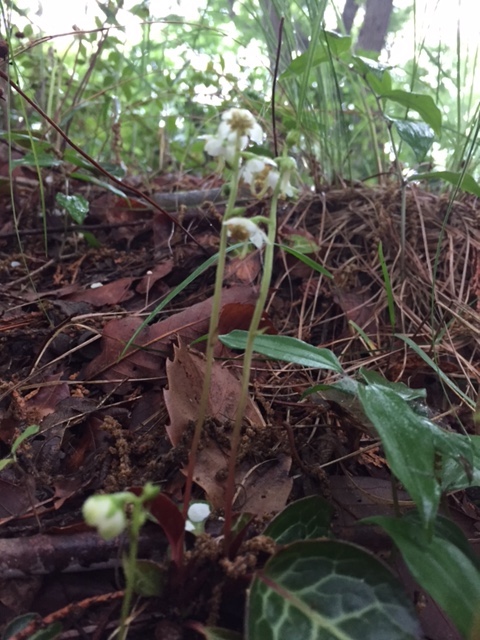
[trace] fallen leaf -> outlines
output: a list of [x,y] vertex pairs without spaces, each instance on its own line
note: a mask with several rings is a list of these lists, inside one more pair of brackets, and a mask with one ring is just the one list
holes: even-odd
[[[165,402],[170,419],[170,424],[167,428],[167,432],[174,447],[179,443],[187,426],[197,420],[205,375],[205,358],[200,354],[188,348],[182,341],[179,347],[174,347],[174,361],[167,361],[167,367],[168,389],[164,390]],[[214,361],[212,371],[209,399],[207,407],[207,417],[223,423],[234,422],[241,389],[241,382],[231,371],[218,361]],[[244,414],[245,418],[255,424],[264,424],[263,417],[252,400],[248,398]]]
[[133,297],[134,293],[130,289],[134,279],[132,278],[122,278],[96,288],[86,289],[72,293],[65,297],[70,300],[75,301],[85,302],[89,303],[95,307],[103,307],[109,305],[116,305]]
[[[118,384],[140,378],[154,378],[163,375],[165,359],[169,352],[169,345],[177,334],[187,341],[192,341],[208,332],[212,303],[212,297],[154,324],[145,326],[136,337],[135,341],[126,354],[122,356],[123,350],[129,341],[142,324],[143,320],[135,316],[114,320],[105,325],[101,342],[101,352],[85,369],[85,379],[95,379],[100,378],[105,381],[114,381]],[[256,290],[252,287],[236,287],[222,292],[222,305],[233,302],[251,303],[256,298]],[[119,393],[124,393],[127,388],[125,384],[117,389]],[[115,387],[110,384],[110,390]]]

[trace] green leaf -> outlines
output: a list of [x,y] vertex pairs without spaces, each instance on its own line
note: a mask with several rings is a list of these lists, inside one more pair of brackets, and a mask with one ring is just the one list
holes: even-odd
[[469,406],[475,411],[475,403],[449,378],[432,358],[422,349],[419,346],[416,342],[409,337],[402,334],[394,334],[394,337],[402,340],[422,359],[426,362],[441,380],[451,389]]
[[331,519],[333,514],[333,507],[325,500],[319,496],[310,496],[291,503],[273,519],[265,529],[264,534],[282,545],[298,541],[323,537],[329,535]]
[[40,616],[35,613],[27,613],[16,617],[8,623],[3,632],[2,636],[2,640],[7,640],[11,637],[19,633],[24,629],[32,622],[36,620],[39,620]]
[[[254,340],[254,351],[270,358],[319,369],[330,369],[342,374],[343,370],[336,356],[329,349],[318,348],[308,344],[298,339],[286,336],[264,335],[257,335]],[[235,330],[226,335],[219,336],[219,340],[228,347],[234,349],[243,349],[246,347],[248,331]]]
[[70,177],[99,186],[124,199],[128,199],[128,197],[123,191],[111,184],[107,182],[98,179],[93,176],[81,173],[82,172],[73,172]]
[[352,45],[352,37],[340,34],[334,31],[324,30],[323,33],[323,38],[326,44],[334,56],[338,56],[349,51]]
[[427,395],[425,389],[413,389],[401,382],[393,382],[389,381],[376,371],[370,371],[361,367],[359,372],[364,381],[368,384],[375,384],[377,387],[392,390],[403,399],[408,402],[419,400],[425,400]]
[[53,640],[59,637],[63,630],[63,628],[60,622],[56,622],[51,624],[46,628],[39,630],[30,636],[29,635],[29,640]]
[[376,384],[370,384],[366,387],[358,386],[358,396],[363,410],[381,438],[388,462],[393,473],[402,483],[417,506],[422,518],[423,526],[430,530],[433,524],[442,492],[450,488],[452,464],[457,473],[462,469],[463,479],[468,485],[472,482],[473,457],[470,438],[457,434],[445,432],[431,421],[415,412],[405,400],[393,390]]
[[163,595],[167,579],[166,573],[165,569],[152,561],[146,560],[137,560],[135,564],[135,570],[133,575],[134,587],[134,591],[139,595],[145,597],[159,597]]
[[227,629],[216,627],[206,627],[195,622],[195,630],[200,633],[204,636],[206,640],[242,640],[243,636],[238,632]]
[[101,247],[101,243],[98,240],[91,232],[83,231],[83,237],[88,246],[97,249]]
[[82,195],[67,195],[60,193],[56,193],[56,202],[67,211],[73,220],[78,224],[82,224],[89,212],[89,203]]
[[390,73],[389,72],[390,66],[380,63],[375,60],[361,56],[353,56],[354,65],[358,72],[366,79],[367,83],[376,94],[379,95],[391,91],[392,82]]
[[[7,640],[10,638],[22,633],[22,631],[28,627],[28,625],[36,620],[40,622],[40,617],[36,614],[32,613],[28,613],[17,617],[8,623],[2,634],[2,640]],[[45,628],[40,629],[32,634],[28,636],[28,640],[53,640],[59,636],[63,630],[60,622],[56,622],[49,625]]]
[[17,437],[12,445],[11,449],[11,453],[15,456],[16,452],[21,444],[27,439],[32,436],[38,433],[39,429],[40,429],[39,425],[30,425]]
[[277,244],[277,246],[296,258],[311,268],[315,271],[333,280],[333,275],[324,267],[304,254],[304,253],[296,248],[289,247],[283,244]]
[[480,197],[480,184],[475,180],[471,174],[461,172],[445,171],[436,171],[432,172],[415,174],[408,177],[408,181],[431,180],[442,180],[451,184],[456,187],[458,186],[460,189],[466,192]]
[[40,152],[35,153],[31,152],[26,153],[22,158],[12,161],[12,166],[26,166],[49,167],[60,167],[64,162],[57,157],[47,152]]
[[473,638],[474,629],[478,630],[480,603],[480,574],[478,568],[478,561],[473,554],[465,537],[454,523],[443,518],[438,518],[435,523],[433,535],[430,539],[420,527],[420,519],[417,513],[409,513],[401,519],[381,516],[368,518],[362,521],[378,524],[393,538],[415,580],[432,596],[454,623],[465,638]]
[[439,135],[441,130],[442,118],[441,112],[435,103],[431,96],[409,92],[402,90],[393,90],[382,93],[381,97],[386,98],[418,113],[426,124],[430,125],[436,134]]
[[264,568],[253,580],[247,603],[247,640],[310,640],[315,639],[334,640],[407,640],[421,637],[419,625],[412,607],[399,584],[385,566],[372,555],[355,546],[334,541],[306,541],[295,543],[281,550],[267,562]]
[[[284,72],[281,74],[280,79],[283,80],[293,77],[297,77],[327,61],[333,56],[339,56],[349,50],[351,46],[352,40],[350,36],[343,36],[334,32],[324,31],[324,37],[316,44],[312,43],[307,51],[306,51],[293,60]],[[309,50],[314,46],[314,51]]]
[[422,162],[431,147],[434,140],[434,133],[430,126],[423,123],[390,118],[389,120],[392,122],[400,137],[413,151],[417,162]]

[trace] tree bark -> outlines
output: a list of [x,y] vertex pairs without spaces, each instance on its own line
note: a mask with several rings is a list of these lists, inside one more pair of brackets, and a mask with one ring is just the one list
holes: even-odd
[[366,0],[365,16],[358,40],[356,48],[371,51],[380,52],[385,45],[390,19],[393,9],[393,0]]
[[350,34],[356,14],[360,6],[356,3],[356,0],[346,0],[346,2],[342,14],[342,20],[347,34]]

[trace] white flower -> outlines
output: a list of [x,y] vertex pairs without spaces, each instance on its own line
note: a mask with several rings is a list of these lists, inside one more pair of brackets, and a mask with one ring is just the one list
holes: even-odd
[[266,178],[266,184],[274,191],[280,179],[279,194],[291,197],[296,194],[297,190],[291,183],[291,179],[296,170],[296,164],[294,159],[290,157],[285,158],[277,158],[277,163],[280,171],[271,170]]
[[247,161],[242,169],[241,176],[246,183],[254,187],[256,182],[261,176],[265,176],[271,172],[273,167],[278,168],[275,162],[268,157],[258,157],[252,158]]
[[189,508],[187,515],[189,520],[194,523],[202,522],[207,519],[211,511],[210,506],[206,503],[201,502],[192,504]]
[[98,532],[105,540],[109,540],[117,536],[125,530],[126,526],[126,517],[123,505],[111,495],[96,495],[88,498],[83,505],[83,515],[87,524],[96,528]]
[[235,241],[244,243],[251,242],[258,249],[262,248],[268,242],[268,238],[264,231],[259,228],[253,221],[247,218],[237,217],[233,217],[223,222],[227,229],[228,236]]
[[211,510],[208,504],[203,502],[199,502],[197,503],[193,503],[189,508],[187,514],[187,519],[185,523],[185,530],[193,532],[197,534],[204,532],[204,523],[210,514]]
[[219,126],[218,132],[220,137],[227,138],[233,133],[241,138],[241,150],[246,147],[249,139],[258,144],[261,144],[263,140],[263,132],[261,127],[250,112],[246,109],[230,108],[222,114],[222,120]]
[[204,148],[205,152],[214,157],[223,157],[231,164],[235,156],[235,138],[231,137],[232,139],[219,137],[218,133],[216,136],[210,135],[201,136],[201,138],[207,140]]
[[232,108],[224,112],[216,135],[205,135],[200,137],[206,141],[205,150],[209,155],[216,157],[224,157],[228,162],[232,163],[237,147],[241,151],[245,149],[251,140],[259,144],[263,141],[263,131],[253,116],[248,110]]

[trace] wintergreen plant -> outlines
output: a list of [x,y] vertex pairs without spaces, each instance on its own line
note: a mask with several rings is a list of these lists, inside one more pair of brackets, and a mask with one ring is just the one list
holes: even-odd
[[127,530],[129,545],[128,555],[123,557],[123,562],[126,585],[122,606],[120,624],[118,634],[119,640],[125,640],[128,632],[128,621],[134,590],[140,530],[148,518],[148,511],[145,507],[145,503],[154,499],[159,494],[159,488],[148,483],[144,486],[140,496],[128,491],[102,495],[93,495],[86,500],[83,506],[83,515],[87,524],[96,528],[100,536],[107,540],[113,539]]
[[[190,502],[196,456],[208,401],[214,357],[214,349],[218,339],[218,327],[228,238],[244,244],[244,253],[249,242],[259,250],[265,247],[262,276],[257,300],[251,321],[244,355],[241,391],[232,433],[225,497],[225,522],[224,531],[227,548],[229,543],[232,524],[232,507],[235,483],[234,475],[242,421],[248,396],[248,391],[253,353],[253,344],[265,306],[272,274],[278,198],[294,194],[295,190],[290,181],[296,169],[295,160],[286,156],[276,159],[254,155],[246,149],[252,142],[260,145],[263,141],[263,130],[252,114],[246,109],[231,108],[223,113],[216,134],[204,136],[206,153],[218,158],[220,170],[228,164],[231,170],[228,202],[221,227],[218,260],[206,352],[206,368],[198,415],[191,447],[184,501],[184,516]],[[249,185],[253,195],[261,196],[271,191],[270,214],[268,218],[260,216],[251,219],[241,216],[235,205],[239,186],[242,181]],[[267,226],[267,234],[258,225],[262,223]]]

